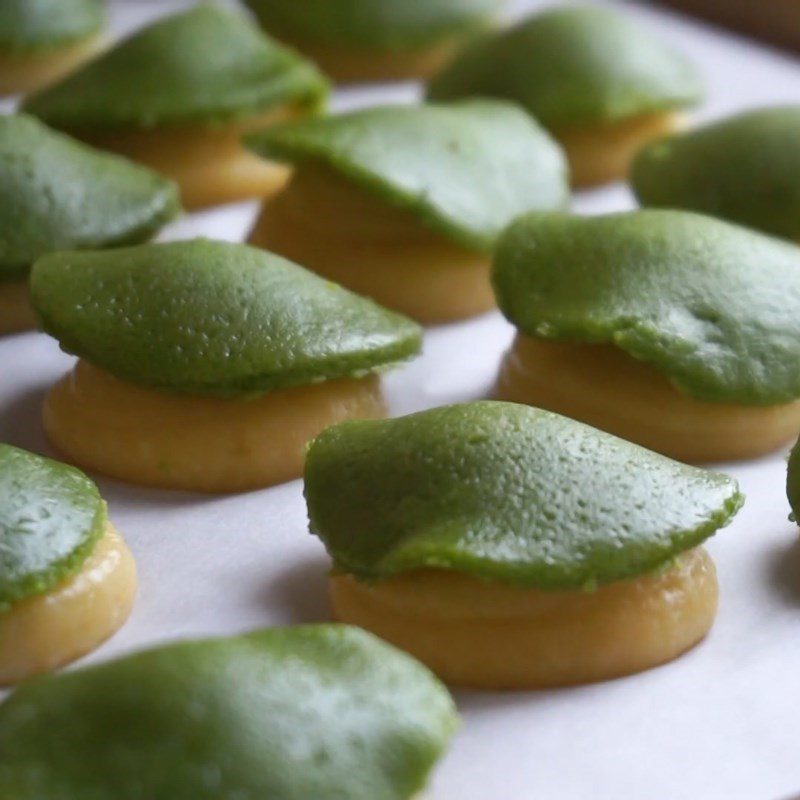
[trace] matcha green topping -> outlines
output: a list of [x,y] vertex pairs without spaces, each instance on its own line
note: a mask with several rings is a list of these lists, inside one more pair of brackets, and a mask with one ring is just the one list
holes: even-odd
[[787,495],[792,511],[792,519],[800,523],[800,440],[797,442],[791,452],[788,463],[787,482]]
[[800,106],[759,110],[742,114],[702,128],[661,140],[644,149],[633,164],[632,185],[642,205],[691,209],[727,219],[772,234],[796,240],[800,239]]
[[14,800],[338,800],[408,800],[424,786],[429,772],[445,748],[457,724],[455,708],[445,688],[418,662],[360,629],[332,624],[270,629],[228,639],[183,642],[136,654],[104,665],[35,680],[20,687],[0,708],[0,784]]
[[103,533],[106,525],[105,505],[92,481],[76,469],[0,442],[0,613],[8,610],[11,604],[29,597],[45,594],[69,576],[78,571]]
[[505,316],[525,334],[538,338],[612,344],[663,372],[679,390],[700,400],[745,405],[774,405],[800,398],[800,249],[776,239],[702,215],[682,211],[646,210],[584,218],[565,214],[533,214],[516,222],[504,235],[496,250],[493,277],[498,303]]
[[433,409],[398,419],[348,422],[330,427],[312,443],[306,460],[305,487],[311,530],[320,537],[333,558],[335,568],[366,581],[376,581],[419,568],[445,568],[512,585],[556,590],[603,584],[644,574],[705,540],[729,522],[744,501],[734,481],[726,476],[687,466],[567,418],[526,406],[501,402],[486,401]]
[[139,32],[53,86],[27,98],[24,108],[57,128],[87,132],[118,128],[149,128],[168,125],[220,122],[250,116],[284,105],[317,108],[324,102],[328,83],[312,65],[265,36],[241,14],[204,3],[194,9],[162,20]]
[[297,163],[310,160],[324,163],[387,202],[416,213],[430,227],[468,248],[489,251],[498,235],[509,222],[526,211],[564,208],[569,196],[566,165],[560,149],[538,125],[521,110],[511,104],[493,101],[475,101],[450,105],[390,106],[279,125],[247,137],[246,143],[264,157]]
[[147,240],[180,211],[176,187],[158,174],[119,157],[99,152],[47,128],[35,119],[25,116],[0,116],[0,282],[25,277],[32,263],[41,255],[61,249],[108,247]]
[[104,4],[102,0],[1,0],[0,5],[0,51],[24,53],[66,46],[99,33],[105,21]]
[[430,83],[428,95],[433,100],[449,100],[472,96],[505,98],[520,103],[548,129],[559,130],[598,124],[607,124],[654,112],[668,111],[696,104],[703,96],[702,84],[693,66],[681,55],[627,17],[611,9],[588,6],[570,6],[539,13],[508,30],[483,38],[466,49]]
[[421,329],[416,324],[272,254],[244,245],[198,239],[108,251],[57,253],[38,260],[31,273],[31,297],[45,330],[60,341],[62,348],[123,379],[163,390],[196,394],[240,395],[368,373],[414,356],[421,348]]
[[256,15],[265,29],[280,39],[301,43],[320,43],[372,49],[410,49],[431,44],[444,37],[484,28],[489,24],[504,0],[299,0],[245,0],[247,4]]

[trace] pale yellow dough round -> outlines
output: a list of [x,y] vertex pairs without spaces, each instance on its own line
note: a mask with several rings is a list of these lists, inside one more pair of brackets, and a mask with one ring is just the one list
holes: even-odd
[[13,281],[0,281],[0,335],[18,332],[35,328],[37,324],[36,316],[31,305],[30,300],[27,280],[17,280]]
[[796,438],[800,429],[800,401],[774,406],[749,406],[699,401],[677,390],[664,375],[653,367],[631,357],[615,346],[541,340],[519,334],[502,361],[495,393],[499,399],[531,405],[568,416],[681,461],[696,463],[745,459],[765,454]]
[[235,492],[265,487],[298,478],[302,473],[306,444],[328,426],[352,418],[379,418],[386,414],[379,378],[375,375],[356,379],[342,379],[274,391],[250,399],[205,397],[163,393],[128,383],[79,359],[77,366],[50,390],[44,405],[44,425],[51,442],[67,459],[78,466],[133,483],[164,488],[208,492]]
[[290,43],[318,65],[323,73],[338,83],[405,80],[425,80],[434,76],[452,59],[464,43],[464,36],[451,36],[432,45],[414,49],[388,49],[384,50],[322,44],[311,42],[294,41]]
[[594,590],[552,591],[517,588],[450,571],[430,569],[411,572],[370,586],[344,574],[331,578],[332,603],[337,619],[365,628],[416,657],[449,684],[482,689],[534,689],[606,680],[645,670],[670,661],[701,641],[714,622],[718,599],[718,586],[713,562],[702,547],[683,554],[674,566],[660,573],[609,584]]
[[248,199],[268,197],[282,189],[291,174],[290,167],[260,158],[245,148],[240,140],[244,134],[293,117],[295,112],[285,109],[231,123],[208,126],[197,125],[153,128],[145,130],[130,130],[91,134],[78,132],[79,137],[93,146],[114,152],[150,167],[176,182],[180,189],[183,207],[189,210]]
[[46,594],[26,599],[11,606],[10,610],[0,612],[0,685],[9,685],[62,666],[90,652],[115,633],[126,621],[133,607],[137,586],[136,566],[133,557],[120,535],[108,524],[105,532],[79,572]]
[[104,44],[104,36],[96,35],[67,46],[24,53],[0,53],[0,96],[21,93],[29,93],[43,88],[55,82],[73,71],[81,64],[97,54]]
[[683,115],[671,111],[638,116],[621,122],[599,127],[557,129],[552,133],[564,149],[570,166],[571,181],[574,188],[588,188],[627,178],[633,159],[642,147],[650,141],[681,129],[686,124]]
[[266,203],[249,239],[251,244],[282,255],[356,292],[425,323],[447,322],[476,315],[494,308],[495,302],[489,279],[490,260],[487,255],[462,248],[424,226],[415,214],[387,203],[334,172],[321,166],[303,165],[298,167],[287,187],[278,195]]

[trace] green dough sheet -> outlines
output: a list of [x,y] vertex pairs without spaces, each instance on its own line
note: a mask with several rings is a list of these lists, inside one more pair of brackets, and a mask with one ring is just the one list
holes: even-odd
[[100,32],[105,22],[104,0],[1,0],[0,5],[0,51],[24,54],[55,49],[71,45],[81,40],[90,38]]

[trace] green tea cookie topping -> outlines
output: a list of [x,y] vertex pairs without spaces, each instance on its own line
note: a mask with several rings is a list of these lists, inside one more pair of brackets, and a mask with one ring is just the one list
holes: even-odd
[[105,17],[103,0],[1,0],[0,5],[0,50],[22,53],[66,46],[98,33],[104,24]]
[[547,589],[567,589],[602,584],[639,575],[658,567],[705,540],[730,521],[743,501],[735,482],[726,476],[687,466],[567,418],[520,404],[487,401],[439,408],[392,420],[346,422],[329,428],[312,443],[306,461],[305,487],[311,530],[320,537],[333,558],[335,568],[372,582],[418,568],[446,568],[509,584]]
[[493,278],[499,306],[506,317],[524,333],[538,338],[612,344],[663,372],[679,390],[700,400],[747,405],[774,405],[800,398],[800,250],[793,245],[702,215],[682,211],[646,210],[584,218],[565,214],[533,214],[514,223],[503,236],[496,251]]
[[485,27],[502,4],[502,0],[301,0],[246,0],[246,4],[250,7],[266,30],[280,39],[302,43],[310,42],[346,45],[363,48],[384,48],[401,50],[424,46],[446,36]]
[[611,9],[587,6],[550,9],[531,17],[515,27],[482,39],[466,49],[430,84],[428,94],[433,100],[449,100],[472,96],[505,98],[520,103],[548,129],[559,130],[614,123],[640,115],[677,109],[696,104],[704,92],[696,70],[685,58],[627,17]]
[[0,281],[24,277],[32,263],[43,254],[62,249],[107,247],[145,241],[180,211],[176,187],[158,174],[119,157],[102,153],[49,129],[33,118],[25,116],[0,116]]
[[800,440],[797,442],[791,452],[788,463],[787,482],[787,495],[792,511],[792,518],[800,523]]
[[423,788],[430,770],[443,752],[457,724],[454,706],[445,688],[417,661],[359,629],[334,624],[270,629],[228,639],[183,642],[140,653],[104,665],[39,679],[22,686],[0,708],[0,784],[17,800],[61,800],[66,797],[99,800],[257,800],[408,800]]
[[727,219],[776,235],[796,240],[800,239],[800,106],[751,111],[693,131],[663,139],[645,148],[635,160],[632,172],[632,185],[642,205],[691,209]]
[[513,219],[526,211],[564,208],[569,198],[565,162],[560,149],[537,124],[513,104],[493,101],[475,101],[449,105],[391,106],[363,110],[337,116],[311,119],[279,125],[247,137],[247,144],[260,156],[297,163],[312,161],[324,163],[389,204],[415,211],[430,228],[471,249],[489,250],[502,229]]
[[216,395],[246,394],[349,376],[360,376],[414,356],[421,348],[421,329],[416,324],[272,254],[244,245],[198,239],[108,251],[57,253],[38,260],[31,274],[31,299],[46,331],[59,340],[63,348],[125,380],[169,391]]
[[266,37],[242,15],[207,3],[190,10],[164,19],[139,32],[57,84],[27,99],[24,108],[52,125],[69,130],[92,131],[106,129],[220,122],[253,115],[283,105],[315,108],[324,102],[328,83],[310,63]]
[[0,443],[0,613],[7,610],[11,604],[31,596],[45,594],[80,568],[104,531],[106,523],[105,505],[92,481],[77,469],[5,444]]

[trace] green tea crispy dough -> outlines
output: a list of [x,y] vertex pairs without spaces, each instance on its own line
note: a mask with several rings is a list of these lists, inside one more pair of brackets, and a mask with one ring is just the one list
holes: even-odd
[[713,215],[776,235],[795,240],[800,239],[800,106],[750,111],[686,133],[662,139],[645,148],[633,163],[631,181],[635,192],[642,205],[689,209]]
[[791,518],[796,521],[800,521],[800,439],[792,449],[788,462],[787,481],[787,495],[792,511]]
[[355,47],[363,49],[413,50],[423,48],[453,34],[461,34],[482,29],[489,25],[504,0],[301,0],[246,0],[246,4],[250,7],[266,30],[280,39],[301,43],[321,43]]
[[417,324],[275,255],[245,245],[199,239],[107,251],[58,253],[42,258],[34,266],[31,277],[31,299],[45,330],[60,341],[62,348],[125,380],[162,390],[195,394],[228,396],[248,394],[350,376],[361,376],[414,356],[421,348],[421,330]]
[[496,250],[493,277],[498,303],[505,316],[526,335],[546,339],[612,344],[661,371],[681,392],[701,400],[742,405],[776,405],[800,398],[800,251],[794,246],[735,225],[686,211],[645,210],[585,218],[566,214],[533,214],[519,220],[506,231]]
[[105,505],[92,481],[77,469],[0,442],[0,613],[8,610],[12,604],[28,597],[45,594],[66,578],[78,571],[103,533],[107,522]]
[[36,118],[21,116],[0,116],[0,283],[25,277],[32,263],[41,255],[62,249],[107,247],[140,242],[149,238],[180,211],[176,186],[156,173],[120,157],[99,152],[43,125]]
[[489,251],[506,224],[526,211],[563,208],[569,200],[566,162],[560,149],[532,119],[513,104],[495,101],[473,101],[449,105],[389,106],[277,125],[245,138],[246,144],[255,152],[268,158],[299,164],[307,161],[324,163],[385,202],[417,214],[427,226],[459,244],[474,250]]
[[71,45],[99,33],[105,21],[104,4],[102,0],[1,0],[0,5],[0,51],[15,53],[27,53],[45,51]]
[[292,51],[267,38],[241,14],[204,3],[193,9],[161,20],[139,32],[55,85],[27,98],[23,108],[57,128],[90,133],[116,129],[147,128],[176,125],[225,123],[286,105],[316,109],[325,102],[328,83],[315,68]]
[[507,98],[521,104],[549,130],[581,128],[610,124],[654,112],[669,111],[696,104],[703,96],[702,84],[694,67],[681,55],[627,17],[610,9],[587,6],[554,9],[537,14],[508,30],[484,37],[466,49],[429,84],[428,97],[434,100],[449,100],[472,96]]
[[0,785],[17,800],[222,800],[409,800],[425,783],[429,772],[447,744],[457,724],[455,708],[445,688],[420,663],[359,629],[335,624],[270,629],[232,638],[178,643],[141,653],[107,664],[33,681],[19,688],[0,708]]
[[393,420],[347,422],[330,427],[313,442],[306,457],[305,484],[311,531],[320,537],[333,558],[335,568],[368,583],[420,568],[444,568],[522,587],[558,590],[588,587],[634,577],[661,566],[706,539],[728,523],[744,501],[735,482],[726,476],[687,466],[580,423],[552,413],[513,403],[486,401],[434,409]]

